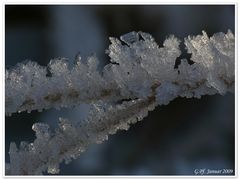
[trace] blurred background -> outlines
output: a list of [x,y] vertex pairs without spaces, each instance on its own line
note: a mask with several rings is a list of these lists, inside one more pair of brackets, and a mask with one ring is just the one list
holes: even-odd
[[[118,37],[123,34],[132,31],[142,31],[150,33],[160,46],[168,35],[173,34],[181,39],[189,35],[198,35],[204,29],[210,37],[215,32],[226,32],[230,28],[234,34],[235,26],[235,5],[73,5],[5,5],[5,67],[9,68],[20,62],[27,60],[37,61],[41,65],[46,65],[52,58],[63,57],[68,58],[71,63],[78,52],[84,59],[94,52],[101,61],[101,67],[109,62],[109,57],[104,53],[110,43],[108,37]],[[148,117],[134,125],[127,131],[121,131],[114,135],[109,137],[109,140],[99,145],[93,145],[76,160],[72,161],[69,165],[61,164],[60,175],[194,175],[194,170],[207,168],[211,170],[228,169],[235,169],[235,153],[234,94],[229,93],[224,96],[217,95],[211,96],[205,96],[200,99],[177,98],[166,106],[161,106],[150,112]],[[14,141],[19,145],[20,141],[32,142],[36,137],[31,128],[34,122],[45,122],[55,127],[59,116],[71,119],[77,119],[85,110],[87,105],[83,104],[73,109],[50,110],[40,113],[36,112],[16,114],[5,118],[5,159],[9,162],[8,150],[10,142]],[[183,56],[190,58],[186,52]]]

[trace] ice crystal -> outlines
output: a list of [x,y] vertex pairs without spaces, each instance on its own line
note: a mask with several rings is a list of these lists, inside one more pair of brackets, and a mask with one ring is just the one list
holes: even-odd
[[191,59],[194,63],[190,65],[186,59],[182,59],[178,68],[174,68],[176,58],[180,56],[181,52],[179,48],[180,40],[173,36],[168,37],[163,43],[163,47],[159,47],[151,35],[143,32],[131,32],[120,37],[120,41],[116,38],[110,38],[111,44],[107,51],[111,63],[105,66],[101,72],[98,66],[98,60],[96,56],[91,56],[84,62],[80,56],[76,57],[75,65],[71,68],[67,60],[62,58],[51,60],[47,67],[43,67],[33,62],[19,64],[14,68],[6,71],[5,81],[6,103],[6,114],[18,112],[56,108],[76,106],[81,103],[90,103],[91,107],[87,118],[80,121],[73,121],[63,118],[59,118],[59,127],[51,131],[48,125],[41,123],[34,124],[32,128],[36,134],[36,140],[32,143],[21,142],[19,150],[15,143],[11,143],[9,152],[10,158],[10,164],[5,165],[7,174],[40,174],[45,171],[54,174],[59,173],[59,164],[63,161],[67,163],[76,158],[91,144],[101,142],[108,139],[108,134],[113,134],[120,130],[127,130],[131,124],[141,120],[158,105],[165,105],[178,96],[190,98],[192,97],[199,98],[203,95],[210,95],[218,93],[223,94],[234,91],[234,36],[229,30],[226,34],[217,33],[210,37],[203,31],[203,35],[186,38],[184,42],[188,51],[191,55]]

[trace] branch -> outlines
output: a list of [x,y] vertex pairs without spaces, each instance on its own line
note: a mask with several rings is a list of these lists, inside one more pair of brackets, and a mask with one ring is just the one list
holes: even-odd
[[103,141],[108,139],[108,134],[115,134],[117,130],[122,130],[120,129],[128,130],[129,125],[141,120],[146,116],[149,110],[153,110],[156,106],[152,98],[147,100],[134,100],[120,104],[122,105],[108,106],[93,106],[88,118],[78,124],[67,119],[59,118],[59,128],[52,132],[49,131],[49,126],[45,124],[39,123],[33,124],[33,129],[36,133],[36,140],[32,143],[21,142],[19,150],[17,148],[15,143],[11,143],[9,152],[10,156],[10,163],[8,171],[7,169],[7,174],[16,175],[35,175],[40,174],[48,169],[48,173],[55,174],[59,172],[59,164],[65,159],[65,163],[69,163],[71,159],[75,159],[83,152],[84,152],[89,145],[95,143],[100,143]]
[[[218,33],[209,39],[205,32],[200,36],[185,39],[185,44],[188,50],[192,55],[191,60],[196,63],[190,66],[186,63],[182,63],[180,69],[174,69],[175,60],[181,53],[179,46],[180,41],[176,38],[172,36],[165,40],[163,48],[159,48],[153,38],[148,34],[141,32],[137,33],[133,32],[121,36],[121,40],[128,45],[123,45],[118,39],[110,38],[111,44],[108,51],[111,63],[105,66],[101,74],[97,69],[98,61],[95,56],[89,57],[85,64],[78,55],[74,67],[70,69],[68,62],[64,59],[59,59],[51,60],[47,67],[43,67],[34,62],[29,62],[25,64],[20,63],[12,69],[6,71],[5,83],[6,95],[6,115],[17,112],[48,109],[53,107],[57,108],[74,106],[82,102],[89,103],[93,103],[99,100],[110,101],[117,101],[122,99],[135,98],[145,98],[151,94],[150,87],[155,83],[170,82],[172,83],[177,82],[180,87],[189,84],[190,87],[194,83],[200,83],[204,81],[208,84],[209,88],[213,88],[223,94],[232,87],[234,80],[234,36],[230,31],[226,34]],[[141,36],[143,40],[138,39]]]
[[234,91],[234,35],[229,31],[225,33],[216,33],[210,39],[206,34],[185,38],[184,42],[188,52],[192,54],[191,59],[194,63],[190,65],[186,59],[182,59],[178,67],[174,68],[176,58],[180,56],[181,52],[179,48],[180,41],[172,35],[164,41],[163,47],[159,48],[151,35],[141,32],[131,32],[120,37],[121,41],[110,37],[111,44],[107,52],[111,59],[111,63],[105,66],[101,73],[97,68],[97,60],[95,56],[87,58],[87,63],[83,63],[80,57],[78,56],[74,67],[70,69],[66,60],[62,59],[51,61],[47,67],[43,67],[31,62],[24,64],[19,64],[11,70],[6,70],[6,114],[22,111],[40,110],[51,108],[71,107],[83,102],[93,104],[87,119],[77,122],[60,118],[59,123],[59,129],[50,132],[48,125],[40,123],[33,124],[33,129],[36,133],[36,140],[32,143],[21,142],[19,150],[14,142],[10,145],[10,162],[7,166],[6,174],[40,174],[47,169],[49,173],[59,173],[59,165],[64,159],[67,164],[72,159],[77,158],[91,143],[100,143],[108,138],[108,134],[113,134],[120,129],[128,129],[129,125],[141,120],[146,116],[148,111],[152,110],[158,105],[167,104],[176,97],[199,98],[203,95],[222,94]]

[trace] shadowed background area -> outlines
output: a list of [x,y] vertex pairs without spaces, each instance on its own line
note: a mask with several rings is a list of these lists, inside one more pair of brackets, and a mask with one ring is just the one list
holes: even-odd
[[[210,37],[215,32],[226,32],[230,28],[234,34],[235,11],[233,5],[103,5],[99,6],[93,5],[62,6],[58,5],[5,5],[5,64],[7,69],[22,61],[27,60],[37,61],[41,65],[46,65],[52,58],[65,57],[72,63],[78,52],[84,59],[94,52],[99,59],[102,67],[109,62],[109,57],[104,53],[110,43],[108,37],[118,37],[123,34],[132,31],[141,31],[150,33],[161,46],[166,37],[173,34],[182,40],[189,35],[198,35],[204,29]],[[205,169],[215,170],[235,168],[234,105],[234,94],[229,93],[224,96],[217,95],[211,96],[205,96],[200,99],[177,98],[166,106],[161,106],[150,112],[148,117],[134,125],[127,131],[121,131],[114,135],[109,137],[109,140],[99,145],[93,145],[76,160],[67,165],[61,164],[60,175],[194,175],[195,169]],[[10,142],[14,141],[19,145],[20,141],[33,141],[35,136],[31,128],[34,122],[45,122],[55,127],[59,116],[76,119],[85,111],[85,105],[72,109],[50,110],[41,113],[37,112],[16,114],[5,118],[5,143],[6,161],[9,162],[8,150]],[[183,52],[183,58],[190,58],[189,54],[185,53],[184,47],[181,43],[181,48]]]

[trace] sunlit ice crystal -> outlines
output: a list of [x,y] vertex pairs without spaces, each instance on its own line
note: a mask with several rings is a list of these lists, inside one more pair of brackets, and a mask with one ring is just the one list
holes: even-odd
[[60,75],[59,76],[63,74],[61,73],[65,73],[69,71],[69,67],[68,60],[65,58],[55,58],[57,59],[52,59],[49,64],[48,67],[52,74],[56,75]]
[[48,173],[53,174],[58,174],[60,170],[59,167],[59,165],[57,164],[50,164],[48,167]]
[[130,32],[121,36],[120,37],[121,40],[130,46],[130,45],[139,40],[139,34],[137,32],[133,31],[134,32]]

